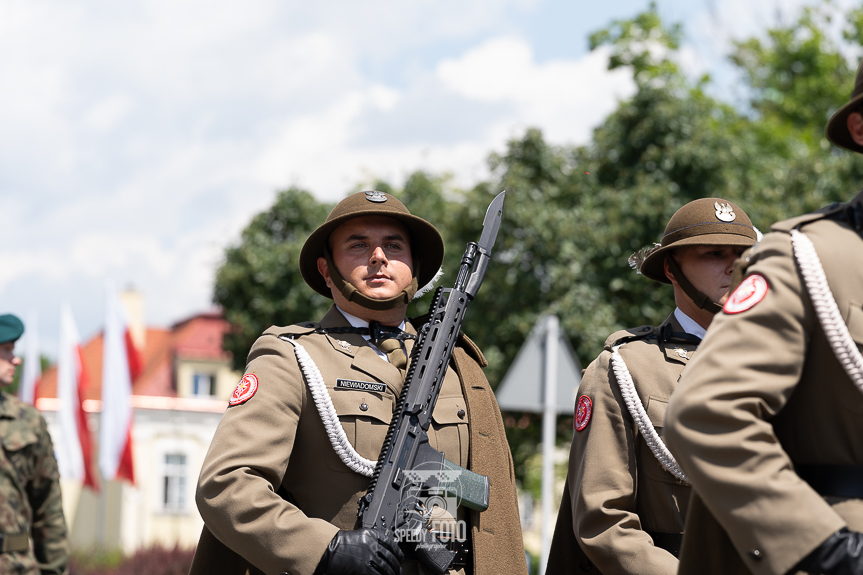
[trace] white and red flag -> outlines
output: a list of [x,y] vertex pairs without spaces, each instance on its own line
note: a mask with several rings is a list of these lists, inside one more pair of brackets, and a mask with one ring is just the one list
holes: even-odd
[[61,310],[61,322],[60,345],[57,370],[57,394],[60,405],[58,415],[60,433],[56,443],[56,453],[61,476],[67,479],[77,479],[97,492],[99,487],[92,465],[92,441],[88,423],[83,407],[84,392],[86,388],[87,380],[77,328],[69,306],[64,304]]
[[113,284],[109,282],[106,286],[106,315],[103,342],[102,397],[102,409],[100,431],[100,449],[99,464],[103,477],[107,479],[125,479],[134,485],[134,474],[132,452],[132,428],[133,418],[132,395],[132,384],[139,373],[141,366],[140,355],[134,344],[129,327],[128,315]]
[[35,392],[42,375],[37,326],[38,321],[38,317],[36,313],[31,311],[28,315],[27,319],[25,337],[26,341],[25,346],[25,352],[23,370],[18,390],[18,398],[27,403],[34,406],[35,400]]

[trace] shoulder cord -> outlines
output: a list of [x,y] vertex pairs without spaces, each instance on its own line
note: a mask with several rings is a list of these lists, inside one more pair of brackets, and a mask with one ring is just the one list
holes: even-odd
[[807,290],[820,323],[830,345],[839,362],[854,384],[863,392],[863,358],[844,321],[828,284],[826,276],[814,246],[810,239],[796,228],[791,231],[793,251]]
[[296,356],[331,444],[341,460],[352,470],[367,477],[372,477],[377,462],[362,457],[350,443],[343,429],[322,376],[315,362],[301,344],[292,339],[280,337],[294,346]]
[[612,367],[626,405],[632,417],[651,451],[665,470],[669,472],[682,481],[688,482],[688,479],[673,456],[662,441],[652,423],[649,419],[636,392],[633,380],[626,364],[619,352],[620,344],[613,347],[611,361]]

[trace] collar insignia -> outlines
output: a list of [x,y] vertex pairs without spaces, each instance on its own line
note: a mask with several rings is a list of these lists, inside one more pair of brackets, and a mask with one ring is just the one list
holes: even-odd
[[383,192],[375,191],[366,191],[365,194],[367,200],[373,202],[377,203],[381,203],[386,202],[388,198]]
[[736,215],[733,210],[733,207],[728,203],[721,204],[717,202],[714,202],[714,206],[716,210],[715,214],[718,219],[724,222],[731,222],[736,219]]
[[686,359],[690,359],[690,358],[687,354],[687,350],[681,347],[676,349],[677,354],[682,358]]
[[348,342],[340,340],[337,343],[342,349],[349,352],[351,350],[351,346]]

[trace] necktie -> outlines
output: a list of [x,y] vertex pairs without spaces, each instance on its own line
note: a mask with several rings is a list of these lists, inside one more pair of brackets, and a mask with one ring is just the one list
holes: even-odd
[[385,353],[390,363],[401,371],[404,372],[407,366],[407,358],[401,344],[400,340],[393,338],[386,338],[384,339],[376,340],[375,344],[379,349]]

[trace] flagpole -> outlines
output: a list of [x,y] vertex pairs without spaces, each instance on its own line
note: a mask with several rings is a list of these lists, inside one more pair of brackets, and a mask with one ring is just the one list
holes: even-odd
[[542,491],[541,495],[542,517],[541,542],[540,575],[544,575],[549,553],[551,536],[553,528],[553,517],[554,457],[555,452],[557,408],[556,404],[557,388],[557,375],[559,328],[559,322],[557,316],[551,315],[546,318],[544,356],[544,402],[542,448]]

